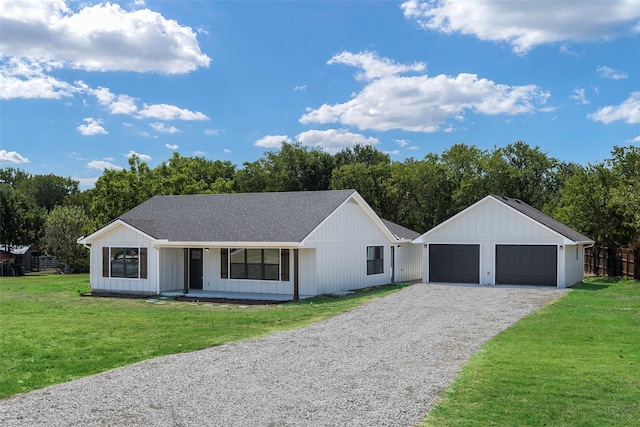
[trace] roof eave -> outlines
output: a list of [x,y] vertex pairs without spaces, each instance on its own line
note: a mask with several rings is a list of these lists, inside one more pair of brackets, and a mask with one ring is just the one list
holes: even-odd
[[266,242],[262,241],[258,242],[254,241],[223,241],[211,241],[207,242],[199,241],[171,241],[164,239],[166,240],[156,240],[154,243],[154,247],[159,248],[297,248],[303,246],[300,242]]

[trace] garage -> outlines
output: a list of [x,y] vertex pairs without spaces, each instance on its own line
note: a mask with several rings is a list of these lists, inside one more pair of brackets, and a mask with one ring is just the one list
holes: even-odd
[[496,245],[496,285],[528,285],[557,286],[557,267],[558,263],[557,254],[557,246],[553,245]]
[[423,251],[423,282],[428,283],[462,283],[486,285],[540,285],[567,288],[581,282],[584,277],[584,249],[594,244],[593,240],[572,229],[521,200],[501,196],[489,195],[413,239],[413,243],[422,245]]
[[480,283],[479,278],[480,246],[469,244],[464,245],[442,244],[431,244],[429,247],[429,276],[431,282],[454,283],[471,283],[476,284]]

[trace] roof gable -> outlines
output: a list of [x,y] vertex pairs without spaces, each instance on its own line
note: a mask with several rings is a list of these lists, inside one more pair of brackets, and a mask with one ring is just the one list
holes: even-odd
[[[456,226],[456,236],[462,239],[473,234],[485,233],[498,233],[493,237],[501,237],[518,235],[536,239],[541,238],[546,234],[564,240],[566,244],[573,243],[592,243],[593,241],[527,204],[521,201],[500,196],[489,195],[433,228],[414,240],[415,243],[424,243],[426,238],[433,238],[444,233],[451,233],[451,227]],[[476,218],[475,211],[480,217]],[[460,229],[461,224],[465,229]]]
[[562,223],[549,216],[520,200],[502,196],[492,195],[490,196],[521,213],[570,240],[574,242],[593,242],[589,237],[585,236]]
[[394,236],[398,240],[412,240],[419,237],[419,233],[398,224],[392,222],[383,218],[381,218],[382,221],[389,230]]
[[142,232],[157,239],[179,242],[300,242],[336,209],[355,194],[355,190],[340,190],[334,191],[263,193],[215,194],[175,196],[155,196],[117,218]]

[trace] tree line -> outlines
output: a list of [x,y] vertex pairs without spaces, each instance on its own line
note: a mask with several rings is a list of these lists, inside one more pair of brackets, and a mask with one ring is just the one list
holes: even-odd
[[629,243],[640,236],[640,147],[614,147],[609,158],[595,164],[584,165],[559,161],[541,150],[519,141],[506,146],[484,151],[473,145],[455,144],[440,154],[431,153],[420,159],[409,158],[402,161],[392,161],[389,155],[372,146],[358,145],[333,154],[297,143],[282,143],[280,149],[266,152],[259,160],[244,163],[240,168],[228,161],[212,160],[201,157],[185,157],[175,152],[171,158],[152,168],[135,156],[129,158],[129,169],[104,171],[92,189],[79,191],[79,181],[54,175],[33,175],[15,168],[0,169],[0,242],[3,246],[35,245],[69,265],[82,270],[88,266],[86,251],[74,243],[78,236],[89,234],[152,196],[217,193],[285,191],[311,191],[335,189],[356,189],[380,216],[422,233],[430,229],[489,194],[502,195],[522,200],[595,240],[598,246],[617,246]]

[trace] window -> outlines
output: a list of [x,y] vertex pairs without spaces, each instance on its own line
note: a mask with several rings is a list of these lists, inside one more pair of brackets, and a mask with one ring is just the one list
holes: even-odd
[[276,281],[280,280],[280,249],[230,249],[230,279],[237,279],[266,280],[272,280]]
[[111,272],[110,277],[125,278],[140,278],[139,269],[139,248],[111,248],[110,255]]
[[367,246],[367,275],[382,274],[384,271],[384,263],[383,256],[384,250],[383,246]]

